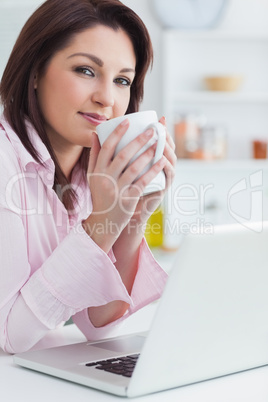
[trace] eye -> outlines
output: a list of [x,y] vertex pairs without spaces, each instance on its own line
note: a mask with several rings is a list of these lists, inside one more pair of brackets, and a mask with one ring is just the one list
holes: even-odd
[[114,81],[117,85],[118,84],[124,86],[131,86],[131,81],[129,79],[121,77],[116,78]]
[[76,66],[75,71],[78,73],[83,75],[90,76],[94,77],[94,73],[89,67],[85,67],[81,66],[82,67],[77,67]]

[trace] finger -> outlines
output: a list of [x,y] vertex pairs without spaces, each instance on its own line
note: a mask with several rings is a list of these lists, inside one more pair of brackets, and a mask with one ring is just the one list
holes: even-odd
[[159,122],[165,126],[166,126],[166,117],[164,116],[162,116],[159,121]]
[[165,156],[169,161],[172,165],[173,166],[175,167],[177,161],[177,157],[175,153],[173,148],[170,146],[168,142],[166,142],[164,150],[164,154]]
[[164,172],[166,177],[166,189],[168,189],[171,185],[175,177],[175,166],[171,164],[171,163],[166,157],[166,163],[164,168]]
[[166,140],[168,144],[169,144],[173,151],[174,149],[175,151],[175,143],[173,139],[169,133],[166,137]]
[[135,159],[139,158],[139,156],[146,152],[146,149],[154,144],[156,140],[154,130],[151,128],[138,136],[123,148],[116,156],[113,160],[110,167],[111,171],[113,171],[114,177],[119,177],[129,164],[132,164]]
[[130,120],[126,119],[124,121],[120,123],[104,142],[100,150],[101,156],[98,160],[98,168],[106,168],[110,163],[114,156],[115,151],[116,147],[127,130],[129,126],[129,121]]
[[88,173],[92,173],[94,171],[97,161],[98,156],[100,151],[100,145],[98,137],[96,133],[94,131],[92,134],[92,145],[90,151],[89,162],[88,169]]
[[[175,150],[175,144],[171,136],[167,130],[166,133],[166,139],[169,144],[171,147],[171,148]],[[162,124],[166,127],[166,120],[165,116],[162,116],[159,121]]]
[[167,160],[164,156],[160,159],[160,160],[153,165],[147,172],[140,177],[134,184],[130,185],[129,191],[131,192],[134,191],[134,194],[137,190],[137,187],[142,192],[143,192],[146,186],[156,177],[159,172],[163,170],[166,164]]
[[125,169],[120,178],[120,186],[124,186],[129,185],[138,179],[142,174],[144,170],[153,159],[155,154],[156,144],[154,144],[144,152],[134,161]]
[[175,149],[175,144],[173,139],[168,131],[166,133],[166,140],[167,142],[174,151]]

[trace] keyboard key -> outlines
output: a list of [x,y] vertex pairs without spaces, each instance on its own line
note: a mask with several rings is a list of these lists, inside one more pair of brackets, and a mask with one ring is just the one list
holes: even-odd
[[131,377],[132,374],[139,356],[139,354],[134,354],[136,355],[123,356],[123,357],[107,359],[108,360],[103,360],[95,362],[90,362],[86,364],[84,364],[88,367],[95,367],[96,369],[105,371],[120,375],[127,377]]

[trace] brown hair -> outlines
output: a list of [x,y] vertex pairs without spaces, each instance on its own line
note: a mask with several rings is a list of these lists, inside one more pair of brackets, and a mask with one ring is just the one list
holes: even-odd
[[[37,100],[34,88],[34,81],[36,74],[41,73],[56,52],[68,45],[74,35],[96,25],[104,25],[116,30],[120,28],[124,30],[132,41],[136,57],[136,75],[131,87],[130,101],[128,106],[127,113],[137,112],[143,96],[145,75],[152,62],[153,53],[149,34],[144,24],[134,11],[124,5],[118,0],[47,0],[37,9],[25,24],[15,44],[3,74],[0,86],[0,95],[4,108],[5,117],[18,136],[29,153],[38,161],[43,162],[28,137],[25,121],[26,117],[31,122],[48,150],[55,164],[54,190],[70,186],[58,163],[54,152],[44,128],[43,119]],[[77,196],[72,189],[63,193],[63,202],[67,209],[72,209]],[[81,166],[86,172],[90,150],[85,148],[80,159]]]

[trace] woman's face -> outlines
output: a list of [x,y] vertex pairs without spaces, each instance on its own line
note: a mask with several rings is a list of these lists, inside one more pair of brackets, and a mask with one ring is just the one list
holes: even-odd
[[45,120],[46,130],[53,147],[59,150],[74,146],[91,147],[91,134],[101,122],[125,114],[130,100],[130,87],[135,75],[136,58],[132,43],[127,34],[121,29],[116,31],[103,25],[98,25],[75,35],[69,45],[55,54],[50,61],[44,73],[36,78],[35,86],[42,114]]

